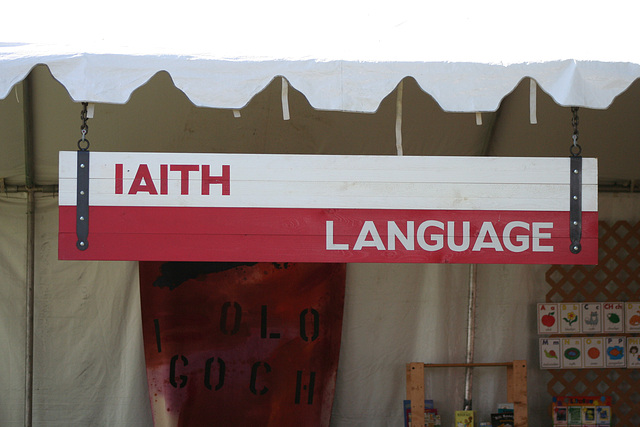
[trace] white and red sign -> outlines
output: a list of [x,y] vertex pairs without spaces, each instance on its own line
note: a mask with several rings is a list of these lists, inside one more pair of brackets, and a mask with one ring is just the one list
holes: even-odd
[[569,232],[569,158],[428,157],[174,153],[90,153],[89,230],[87,250],[76,248],[76,152],[60,152],[60,213],[59,258],[64,259],[118,260],[344,262],[494,263],[597,264],[597,159],[583,159],[582,196],[582,251],[571,254]]

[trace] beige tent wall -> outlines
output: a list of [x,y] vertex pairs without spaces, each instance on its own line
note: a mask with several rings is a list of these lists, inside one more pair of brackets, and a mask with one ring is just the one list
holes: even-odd
[[138,274],[136,262],[61,262],[57,260],[57,198],[44,196],[37,199],[35,302],[34,386],[34,425],[45,426],[149,426],[150,410],[146,387],[146,373],[144,367]]
[[25,195],[14,195],[10,197],[4,196],[0,197],[0,355],[1,361],[0,366],[0,397],[0,424],[13,427],[23,426],[25,375],[25,304],[26,262],[24,256],[26,249],[26,218],[25,213],[26,199]]
[[[57,262],[57,207],[55,197],[38,197],[37,234],[36,319],[34,425],[49,426],[84,425],[151,426],[142,348],[136,262]],[[464,360],[468,265],[349,264],[341,355],[332,422],[334,426],[397,426],[401,418],[401,401],[404,397],[404,364],[409,361],[439,362]],[[535,302],[543,301],[548,288],[544,281],[546,266],[482,265],[478,267],[478,296],[476,360],[485,362],[524,359],[529,360],[529,392],[531,425],[550,425],[545,414],[550,401],[546,391],[547,374],[538,369],[537,335],[535,329]],[[10,362],[2,365],[10,384],[5,391],[2,425],[22,425],[24,332],[23,322],[24,310],[16,301],[24,302],[21,252],[7,249],[2,258],[2,276],[16,276],[12,281],[3,281],[3,290],[12,291],[2,304],[4,353]],[[464,388],[464,372],[458,369],[445,369],[427,373],[427,393],[445,414],[461,407]],[[476,369],[474,377],[474,408],[486,416],[496,404],[506,400],[505,375],[502,369]],[[603,218],[640,220],[640,195],[602,195]],[[24,226],[24,200],[3,200],[3,216],[9,224]],[[2,241],[12,241],[12,248],[24,248],[24,239],[19,229]]]
[[[38,194],[36,208],[34,394],[34,426],[98,425],[150,426],[152,422],[148,403],[141,336],[137,267],[135,262],[73,262],[57,260],[57,198],[50,194]],[[468,265],[350,264],[348,268],[343,334],[332,426],[399,426],[405,392],[404,366],[406,362],[463,362],[465,356]],[[395,155],[396,93],[389,94],[374,114],[315,111],[293,87],[289,94],[291,120],[283,121],[279,78],[240,111],[241,117],[235,119],[232,111],[194,107],[172,84],[169,75],[162,72],[135,92],[126,105],[96,105],[95,118],[89,120],[91,151],[139,151],[376,154]],[[427,93],[422,92],[409,77],[403,83],[403,146],[405,155],[465,155],[568,156],[571,132],[569,108],[560,107],[538,89],[537,126],[529,123],[529,81],[523,81],[503,102],[498,113],[483,113],[483,126],[477,126],[475,114],[444,113]],[[546,266],[482,265],[478,267],[476,362],[528,359],[529,367],[530,426],[548,426],[547,374],[539,368],[534,304],[543,300],[548,288],[543,279]],[[0,273],[2,277],[0,311],[1,373],[0,425],[22,426],[24,412],[26,195],[0,192]],[[640,86],[635,84],[606,111],[580,110],[580,140],[586,156],[599,157],[601,177],[637,179],[640,137],[636,115]],[[34,69],[29,80],[33,94],[36,184],[57,184],[58,150],[74,150],[80,135],[80,105],[73,102],[44,66]],[[12,94],[0,102],[1,147],[0,172],[8,184],[24,184],[23,88],[20,84]],[[446,414],[462,406],[464,371],[445,369],[428,374],[427,393]],[[505,376],[499,369],[476,370],[474,377],[474,408],[486,416],[498,402],[506,401]],[[635,194],[600,194],[600,217],[611,221],[619,219],[640,220],[640,198]]]
[[19,101],[19,97],[23,96],[22,89],[22,85],[15,87],[10,96],[0,102],[0,146],[2,150],[0,165],[0,176],[9,182],[18,183],[24,183],[24,176],[25,172],[24,161],[25,157],[24,142],[24,126],[22,106]]

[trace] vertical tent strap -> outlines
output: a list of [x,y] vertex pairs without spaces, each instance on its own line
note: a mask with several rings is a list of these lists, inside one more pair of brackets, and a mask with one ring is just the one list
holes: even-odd
[[395,126],[396,146],[397,156],[403,156],[402,133],[402,121],[403,91],[403,81],[400,81],[397,91],[396,108],[396,121]]
[[530,98],[529,96],[530,104],[529,102],[530,110],[530,124],[537,124],[537,84],[534,79],[530,79]]
[[581,250],[582,218],[582,167],[581,146],[577,144],[578,136],[578,107],[572,107],[572,123],[574,130],[573,137],[573,143],[570,148],[571,157],[570,160],[570,241],[571,239],[570,251],[574,254],[578,254]]
[[281,79],[281,99],[283,118],[284,121],[290,120],[289,97],[289,85],[287,80],[283,76]]
[[25,312],[26,317],[25,376],[25,396],[24,427],[32,427],[33,411],[34,337],[35,289],[35,199],[34,191],[35,181],[34,147],[33,132],[32,76],[28,74],[23,82],[23,107],[25,154],[25,186],[27,190],[27,226],[26,271],[26,308]]
[[88,139],[85,136],[88,131],[87,118],[87,109],[88,103],[83,103],[83,109],[81,114],[81,118],[83,122],[81,126],[82,138],[78,141],[77,164],[77,188],[76,211],[76,225],[77,241],[76,245],[79,250],[83,251],[88,248],[89,220],[89,172],[90,158],[88,149],[90,144]]

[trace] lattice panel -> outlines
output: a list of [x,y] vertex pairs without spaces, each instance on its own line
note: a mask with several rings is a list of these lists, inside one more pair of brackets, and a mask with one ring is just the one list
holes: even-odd
[[[640,223],[632,225],[625,221],[620,221],[611,226],[604,222],[599,222],[599,263],[595,266],[554,265],[546,272],[546,281],[552,287],[546,296],[546,302],[615,302],[640,301]],[[613,400],[613,424],[620,427],[640,426],[640,371],[636,369],[581,369],[567,370],[548,370],[552,377],[547,386],[550,395],[586,395],[591,396],[610,395]],[[636,334],[616,334],[630,336]]]

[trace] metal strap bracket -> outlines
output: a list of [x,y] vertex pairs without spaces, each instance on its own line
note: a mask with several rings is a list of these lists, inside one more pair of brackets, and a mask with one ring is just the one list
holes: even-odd
[[76,225],[77,241],[76,245],[79,250],[83,251],[88,248],[89,220],[89,151],[80,149],[77,153],[77,188],[76,211]]
[[578,254],[581,250],[582,218],[582,157],[578,155],[572,155],[570,159],[570,238],[571,242],[570,251],[574,254]]

